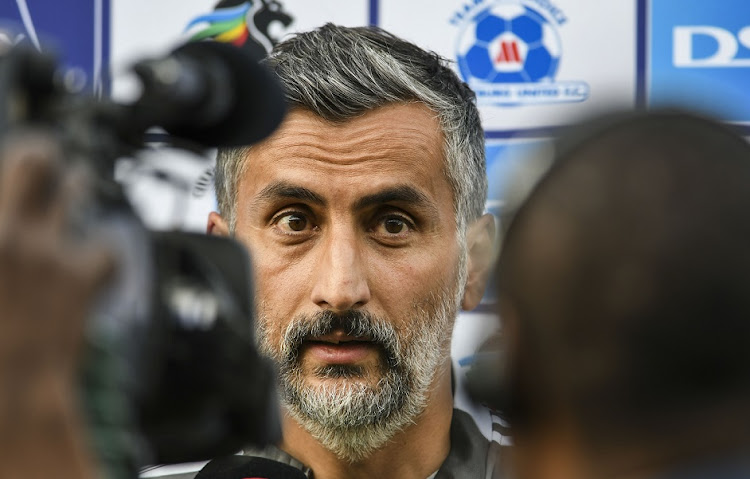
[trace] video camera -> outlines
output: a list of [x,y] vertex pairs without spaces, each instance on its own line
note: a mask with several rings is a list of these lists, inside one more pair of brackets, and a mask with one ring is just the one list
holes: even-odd
[[156,125],[168,130],[176,145],[235,146],[251,144],[270,134],[285,115],[281,88],[255,58],[231,45],[214,42],[187,43],[165,57],[138,62],[133,69],[143,86],[139,99],[127,105],[71,92],[60,79],[55,57],[18,46],[0,52],[0,138],[17,128],[32,127],[50,132],[62,144],[66,162],[89,169],[92,179],[86,201],[70,212],[70,227],[74,234],[99,236],[114,249],[118,266],[115,277],[97,304],[87,325],[87,341],[81,376],[81,395],[98,457],[110,477],[135,477],[137,467],[147,464],[195,461],[238,451],[243,445],[273,442],[280,435],[271,365],[259,356],[253,345],[251,265],[247,251],[232,239],[180,232],[149,231],[135,214],[114,176],[115,160],[143,149],[146,130]]

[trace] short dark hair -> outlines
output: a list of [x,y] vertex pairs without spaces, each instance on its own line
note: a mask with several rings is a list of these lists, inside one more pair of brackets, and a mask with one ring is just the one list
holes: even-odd
[[587,446],[598,449],[628,445],[692,441],[709,443],[716,438],[704,427],[721,421],[722,434],[747,435],[750,430],[750,186],[750,145],[737,133],[720,123],[682,112],[665,111],[622,115],[590,123],[563,146],[558,157],[515,216],[503,243],[498,272],[499,299],[517,342],[509,345],[507,417],[516,431],[533,430],[561,412],[574,419]]

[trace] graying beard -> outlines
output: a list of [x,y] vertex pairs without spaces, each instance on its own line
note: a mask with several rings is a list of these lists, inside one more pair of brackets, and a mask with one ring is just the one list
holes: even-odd
[[358,382],[353,382],[339,388],[333,387],[321,387],[316,390],[312,390],[304,384],[304,380],[299,378],[300,383],[295,386],[288,382],[283,389],[282,397],[292,417],[325,447],[343,460],[352,463],[359,462],[384,445],[399,431],[413,422],[414,418],[424,409],[427,400],[423,394],[416,393],[407,385],[403,377],[392,372],[374,387]]
[[317,368],[312,372],[314,376],[321,379],[339,379],[337,378],[353,379],[362,378],[364,374],[364,368],[352,365],[328,365],[328,366]]
[[284,339],[278,360],[282,365],[297,366],[300,347],[305,340],[311,337],[322,336],[332,333],[335,329],[342,329],[348,336],[365,337],[374,343],[382,346],[386,356],[386,361],[389,367],[398,367],[399,339],[391,327],[386,323],[373,317],[370,313],[358,311],[351,311],[338,315],[330,311],[322,311],[311,319],[298,318],[290,323],[284,335]]
[[[456,303],[449,303],[457,297],[447,291],[430,299],[435,308],[431,315],[425,308],[416,308],[415,313],[420,319],[412,326],[420,332],[402,354],[395,354],[394,361],[384,368],[384,375],[375,386],[357,381],[355,376],[350,383],[342,386],[318,386],[313,388],[306,384],[300,368],[282,368],[282,401],[286,404],[289,414],[325,447],[343,460],[353,463],[359,462],[383,446],[397,433],[413,423],[426,407],[427,394],[441,362],[446,324],[456,312]],[[386,336],[396,333],[387,323],[369,318],[390,331]]]

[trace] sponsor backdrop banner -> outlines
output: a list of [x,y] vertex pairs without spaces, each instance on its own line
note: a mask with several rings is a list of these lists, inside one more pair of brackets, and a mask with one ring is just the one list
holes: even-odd
[[110,48],[109,38],[110,18],[110,0],[66,0],[64,7],[57,2],[49,0],[2,0],[0,4],[0,45],[27,44],[37,49],[55,53],[66,70],[68,80],[73,85],[101,94],[106,93]]
[[483,123],[489,134],[564,125],[581,116],[617,103],[626,106],[633,104],[635,97],[636,73],[636,4],[631,0],[586,1],[576,0],[474,0],[433,2],[419,1],[381,0],[380,25],[427,47],[454,61],[459,74],[476,91],[483,116]]
[[653,106],[676,105],[688,106],[725,119],[732,122],[750,124],[750,2],[743,0],[704,1],[700,0],[651,0],[646,11],[648,26],[647,36],[648,40],[648,104]]
[[219,4],[219,0],[112,0],[112,62],[114,74],[113,95],[117,98],[128,98],[133,92],[132,80],[123,74],[129,64],[143,56],[164,53],[176,45],[209,28],[225,36],[219,39],[226,41],[243,41],[244,46],[258,52],[266,52],[280,39],[295,32],[308,30],[329,22],[352,26],[368,24],[370,7],[368,0],[260,0],[225,0],[221,3],[224,7],[214,11],[214,6]]

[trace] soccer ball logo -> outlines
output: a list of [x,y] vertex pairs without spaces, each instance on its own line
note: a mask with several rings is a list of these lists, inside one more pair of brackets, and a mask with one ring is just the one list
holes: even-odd
[[553,25],[537,11],[519,3],[500,3],[479,12],[465,27],[459,36],[457,57],[459,69],[465,80],[476,79],[491,83],[522,83],[546,81],[552,81],[558,67],[561,53],[560,39]]

